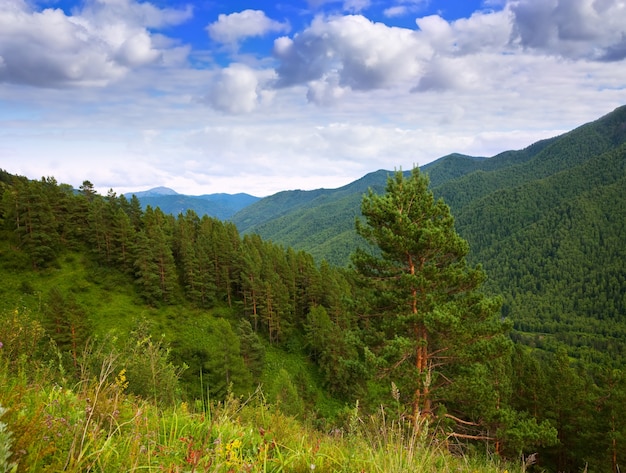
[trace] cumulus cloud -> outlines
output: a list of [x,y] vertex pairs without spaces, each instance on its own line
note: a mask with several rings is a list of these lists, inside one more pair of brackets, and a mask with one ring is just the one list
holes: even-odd
[[[274,55],[278,62],[276,88],[306,85],[308,101],[322,105],[329,105],[344,97],[351,91],[371,91],[400,86],[415,92],[454,90],[463,91],[478,87],[489,81],[480,65],[486,56],[522,55],[548,55],[577,60],[618,61],[626,58],[626,1],[619,0],[492,0],[484,4],[503,8],[477,11],[469,17],[449,21],[438,15],[417,17],[415,29],[402,28],[374,22],[361,15],[317,16],[307,28],[290,37],[284,36],[274,41]],[[424,2],[401,1],[383,11],[390,18],[419,8]]]
[[257,71],[243,64],[235,63],[219,71],[210,84],[209,91],[204,100],[217,110],[231,114],[239,114],[253,112],[270,94],[263,91],[263,85],[268,79],[267,75],[272,76],[272,72]]
[[475,68],[475,61],[467,60],[464,58],[437,58],[429,63],[427,72],[421,77],[417,86],[411,89],[412,92],[422,92],[432,90],[436,91],[455,90],[459,91],[466,90],[470,90],[475,87],[480,83],[480,74]]
[[206,29],[213,40],[224,44],[235,45],[241,41],[249,37],[261,36],[273,32],[285,32],[289,30],[289,24],[276,21],[267,17],[263,11],[247,9],[241,12],[229,14],[220,14],[217,21],[208,25]]
[[277,88],[305,84],[308,88],[307,96],[310,101],[325,105],[345,95],[346,91],[367,91],[405,85],[414,91],[441,90],[452,88],[466,88],[479,83],[476,70],[467,70],[468,62],[452,60],[453,58],[488,52],[501,54],[510,48],[512,26],[510,13],[506,11],[476,13],[470,18],[449,22],[437,15],[417,18],[416,29],[393,27],[373,22],[361,15],[327,17],[317,16],[308,28],[292,37],[281,37],[274,41],[274,55],[279,60]]
[[421,45],[412,31],[404,28],[390,27],[382,23],[375,23],[360,15],[328,17],[317,17],[307,29],[291,38],[283,37],[276,40],[274,46],[274,54],[280,63],[277,69],[279,87],[318,82],[330,78],[337,81],[338,86],[364,91],[386,87],[414,76],[419,71],[419,60],[431,53]]
[[626,32],[626,3],[622,0],[520,0],[510,2],[510,10],[514,17],[514,40],[524,48],[538,52],[562,56],[573,59],[592,59],[619,60],[626,57],[623,45]]
[[331,76],[325,76],[318,80],[309,81],[307,96],[308,101],[323,106],[330,106],[334,104],[348,91],[348,87],[343,87],[339,84],[338,75],[334,74]]
[[25,0],[11,0],[0,4],[0,56],[2,60],[0,70],[0,82],[11,82],[47,87],[55,87],[71,85],[104,85],[123,76],[131,68],[157,62],[166,50],[155,46],[148,28],[156,28],[182,22],[191,16],[191,9],[178,10],[158,8],[149,3],[137,3],[132,0],[91,0],[84,5],[83,9],[67,16],[61,9],[33,10]]

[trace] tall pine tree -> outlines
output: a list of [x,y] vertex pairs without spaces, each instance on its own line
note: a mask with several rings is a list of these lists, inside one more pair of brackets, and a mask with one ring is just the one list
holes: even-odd
[[[363,198],[361,211],[365,221],[357,220],[356,227],[358,234],[376,247],[369,251],[358,249],[353,256],[354,267],[375,296],[368,301],[369,306],[363,322],[368,332],[367,340],[381,376],[394,384],[402,396],[401,400],[410,410],[415,421],[422,417],[431,417],[439,409],[448,411],[463,404],[463,400],[457,398],[461,390],[450,389],[461,366],[468,366],[497,356],[506,350],[508,339],[504,334],[507,326],[499,319],[500,299],[487,297],[478,291],[485,280],[485,272],[478,266],[472,267],[465,261],[470,247],[455,231],[453,218],[447,205],[441,200],[436,200],[428,187],[428,178],[416,167],[407,178],[401,171],[388,178],[385,194],[379,195],[371,191]],[[454,418],[465,413],[457,410]]]

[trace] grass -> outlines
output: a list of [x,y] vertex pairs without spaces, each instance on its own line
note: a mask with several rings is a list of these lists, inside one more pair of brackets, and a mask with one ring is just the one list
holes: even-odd
[[4,351],[0,355],[0,378],[6,380],[0,387],[0,405],[6,409],[2,421],[13,439],[4,446],[11,452],[10,461],[16,463],[19,472],[54,471],[83,472],[127,471],[132,472],[397,472],[503,472],[508,467],[493,460],[480,459],[451,454],[445,439],[437,439],[425,424],[415,429],[396,421],[388,422],[383,411],[374,416],[361,419],[357,406],[353,409],[348,427],[321,432],[284,413],[266,402],[260,389],[246,398],[230,396],[224,401],[206,406],[176,402],[164,408],[126,392],[127,380],[114,355],[105,356],[98,369],[92,372],[84,359],[77,382],[70,383],[53,363],[33,365],[24,354],[13,353],[10,359]]

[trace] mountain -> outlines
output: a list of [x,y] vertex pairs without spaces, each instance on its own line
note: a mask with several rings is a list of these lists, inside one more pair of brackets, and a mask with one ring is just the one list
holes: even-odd
[[[522,150],[506,151],[490,158],[451,154],[423,166],[421,170],[429,175],[432,189],[438,197],[442,197],[451,208],[457,220],[461,234],[464,221],[461,214],[465,207],[505,188],[514,188],[558,174],[568,169],[577,168],[590,159],[619,145],[624,139],[624,118],[626,107],[621,107],[605,117],[560,136],[540,141]],[[354,231],[354,218],[358,215],[362,195],[371,187],[376,193],[384,189],[387,177],[392,171],[379,170],[343,187],[336,189],[321,189],[310,191],[287,191],[264,198],[235,214],[231,219],[243,233],[258,233],[262,238],[267,239],[310,252],[318,259],[325,259],[334,264],[345,265],[356,243],[356,235]],[[505,208],[507,212],[514,213],[514,208]],[[340,243],[339,249],[335,243]]]
[[[471,244],[470,260],[483,265],[489,277],[487,289],[504,296],[504,314],[514,320],[516,336],[530,345],[554,349],[556,342],[564,342],[575,352],[587,359],[606,358],[617,365],[626,359],[626,244],[626,111],[626,105],[601,118],[562,135],[538,142],[522,150],[508,151],[489,158],[481,158],[452,154],[424,166],[421,170],[429,175],[433,192],[450,206],[458,232]],[[242,231],[259,233],[262,238],[309,252],[316,258],[342,266],[348,264],[350,255],[359,242],[353,227],[362,196],[368,187],[380,193],[390,172],[380,170],[340,189],[284,193],[263,199],[238,213],[232,218]]]
[[172,189],[165,187],[161,186],[150,189],[146,191],[140,191],[136,192],[128,193],[124,196],[129,197],[135,195],[139,198],[164,196],[171,195],[178,195],[178,193]]
[[195,196],[184,195],[166,187],[157,187],[150,190],[128,193],[124,196],[129,197],[134,194],[139,200],[143,209],[149,206],[154,208],[158,207],[164,212],[174,215],[183,214],[188,210],[192,210],[200,216],[206,215],[223,220],[228,220],[238,211],[258,201],[260,198],[245,193],[231,194],[220,193]]

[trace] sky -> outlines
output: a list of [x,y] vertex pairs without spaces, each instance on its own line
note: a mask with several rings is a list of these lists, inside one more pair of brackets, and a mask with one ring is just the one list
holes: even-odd
[[411,169],[453,152],[489,157],[506,150],[518,149],[592,121],[626,103],[626,0],[278,0],[273,2],[233,0],[0,0],[0,169],[34,179],[50,176],[77,187],[87,179],[103,194],[112,188],[117,194],[165,186],[188,195],[243,192],[261,197],[285,190],[341,187],[375,170]]

